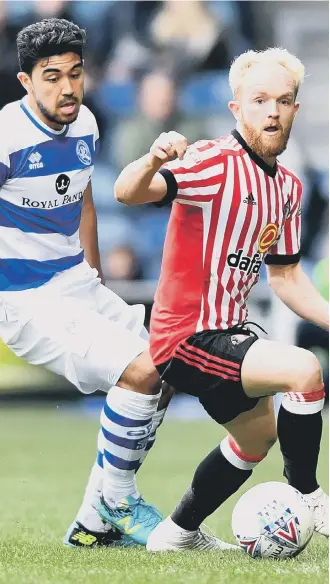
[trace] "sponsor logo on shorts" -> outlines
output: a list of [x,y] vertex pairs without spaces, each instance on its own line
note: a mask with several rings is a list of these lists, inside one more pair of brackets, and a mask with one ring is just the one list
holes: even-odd
[[250,337],[247,335],[232,335],[231,338],[231,342],[234,346],[238,345]]
[[258,251],[262,254],[268,251],[269,248],[273,245],[277,238],[279,230],[277,225],[273,223],[269,223],[261,232],[259,236],[258,245]]
[[260,253],[256,253],[253,257],[243,256],[243,248],[236,253],[229,254],[227,258],[227,263],[230,268],[235,268],[246,273],[248,275],[252,273],[258,274],[261,268],[262,263],[262,259]]

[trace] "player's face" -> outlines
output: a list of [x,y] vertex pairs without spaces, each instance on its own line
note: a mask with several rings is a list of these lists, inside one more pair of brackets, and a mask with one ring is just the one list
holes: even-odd
[[83,85],[84,81],[83,64],[79,56],[74,51],[60,55],[56,55],[39,61],[33,69],[27,89],[28,91],[30,105],[49,126],[58,129],[65,124],[69,124],[75,121],[78,115],[83,96]]
[[235,103],[237,108],[229,107],[242,127],[243,135],[250,148],[269,163],[273,163],[276,157],[282,153],[286,148],[290,134],[293,121],[299,106],[295,101],[295,88],[294,81],[289,71],[279,65],[275,64],[270,66],[258,65],[251,68],[244,77]]

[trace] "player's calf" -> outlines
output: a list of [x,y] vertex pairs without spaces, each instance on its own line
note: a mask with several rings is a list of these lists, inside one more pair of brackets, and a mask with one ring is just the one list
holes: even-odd
[[242,379],[244,391],[251,397],[278,392],[285,393],[278,415],[277,428],[280,446],[284,462],[284,475],[290,484],[304,494],[316,500],[315,511],[315,529],[328,532],[328,528],[320,527],[319,510],[324,504],[324,498],[319,498],[320,488],[317,478],[317,465],[322,433],[322,411],[324,403],[324,391],[321,367],[317,359],[311,352],[292,346],[286,346],[276,342],[259,340],[251,346],[247,352],[242,365]]
[[254,468],[266,455],[246,455],[238,446],[232,436],[228,435],[200,464],[197,468],[191,485],[176,508],[171,517],[174,522],[179,528],[190,531],[198,530],[203,521],[217,509],[248,480]]
[[155,420],[156,413],[160,396],[160,378],[152,363],[149,353],[145,351],[135,358],[125,370],[118,381],[116,386],[109,390],[101,417],[102,430],[104,439],[103,461],[104,467],[103,494],[98,506],[98,511],[103,520],[111,524],[140,544],[145,544],[150,531],[161,521],[162,516],[153,506],[145,503],[136,487],[135,475],[143,461],[147,447],[157,424],[161,423],[163,415],[159,419]]
[[260,399],[257,405],[252,410],[242,413],[230,422],[223,425],[231,436],[232,443],[234,442],[237,448],[248,457],[260,457],[261,459],[266,456],[268,452],[277,440],[277,430],[274,409],[273,397],[265,397]]
[[[68,530],[63,543],[72,547],[90,547],[101,546],[114,547],[123,546],[125,547],[136,544],[129,535],[124,535],[117,529],[102,520],[97,511],[102,496],[103,482],[104,437],[101,429],[98,438],[98,446],[97,457],[90,476],[82,505],[75,520]],[[158,404],[158,408],[152,419],[152,429],[144,450],[141,454],[138,470],[155,443],[157,430],[162,423],[169,403],[175,390],[163,382],[162,387],[162,394]]]
[[210,550],[232,550],[237,548],[216,538],[207,535],[201,531],[200,526],[207,516],[211,514],[227,499],[240,488],[243,483],[251,476],[253,468],[265,457],[261,456],[246,455],[239,447],[232,436],[228,435],[201,463],[196,470],[192,483],[184,495],[181,501],[170,517],[158,525],[149,538],[147,545],[148,551],[178,551],[191,549]]

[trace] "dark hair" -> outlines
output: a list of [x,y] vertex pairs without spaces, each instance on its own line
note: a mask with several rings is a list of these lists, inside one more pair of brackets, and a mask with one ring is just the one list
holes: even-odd
[[18,34],[16,40],[20,70],[30,75],[36,63],[41,59],[49,57],[53,55],[62,54],[66,52],[75,52],[83,58],[83,50],[86,46],[87,36],[86,31],[75,24],[64,19],[50,18],[30,25],[22,29]]

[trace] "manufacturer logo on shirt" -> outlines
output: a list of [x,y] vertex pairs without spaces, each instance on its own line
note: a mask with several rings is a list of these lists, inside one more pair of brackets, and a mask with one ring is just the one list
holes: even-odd
[[252,193],[250,193],[247,198],[243,200],[244,203],[252,205],[256,205],[257,204],[254,197]]
[[42,162],[41,161],[42,156],[39,152],[35,151],[37,152],[32,152],[28,159],[30,161],[29,168],[31,170],[42,168],[44,167],[44,163]]
[[89,148],[87,144],[84,140],[78,140],[76,147],[76,153],[78,157],[78,158],[84,165],[89,166],[91,163],[91,154]]
[[275,223],[270,223],[262,230],[259,236],[258,243],[258,249],[259,253],[264,253],[273,245],[276,240],[278,236],[278,227]]
[[70,179],[67,175],[63,174],[60,174],[56,179],[55,185],[57,193],[61,195],[64,195],[67,191],[69,187],[70,183]]

